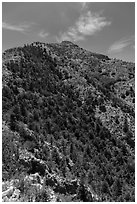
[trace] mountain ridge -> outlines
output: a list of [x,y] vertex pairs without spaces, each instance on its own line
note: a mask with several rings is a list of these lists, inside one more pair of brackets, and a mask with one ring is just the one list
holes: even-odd
[[[61,43],[44,43],[36,42],[8,50],[3,53],[3,120],[12,133],[3,132],[3,145],[7,139],[7,134],[11,135],[18,145],[11,146],[12,142],[6,149],[3,149],[3,175],[9,176],[3,176],[3,180],[11,179],[11,175],[16,175],[14,168],[10,168],[6,161],[7,155],[4,153],[10,149],[12,153],[9,153],[11,160],[11,166],[16,166],[19,172],[25,172],[26,176],[36,173],[40,174],[41,179],[46,178],[45,170],[50,171],[51,175],[55,173],[64,177],[65,181],[69,177],[80,180],[75,197],[63,190],[64,193],[55,190],[55,182],[52,187],[49,183],[39,193],[38,197],[42,199],[43,190],[48,197],[48,191],[50,187],[55,194],[55,197],[62,201],[85,201],[89,202],[94,200],[103,201],[134,201],[134,143],[135,115],[134,111],[135,107],[135,64],[133,63],[115,59],[111,59],[105,55],[91,52],[83,49],[71,42],[65,41]],[[35,159],[25,160],[25,153],[21,156],[20,152],[31,152]],[[15,162],[11,154],[15,151],[20,162]],[[88,186],[93,189],[93,194],[98,196],[96,200],[92,193],[86,190]],[[41,166],[37,159],[45,162],[47,166]],[[20,190],[20,199],[24,196],[23,191]],[[45,144],[50,142],[51,146]]]

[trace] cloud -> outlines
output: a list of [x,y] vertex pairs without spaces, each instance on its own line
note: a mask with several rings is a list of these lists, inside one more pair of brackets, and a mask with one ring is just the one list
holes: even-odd
[[2,28],[8,30],[16,31],[20,32],[24,32],[28,30],[30,26],[31,25],[26,24],[14,25],[4,22],[2,24]]
[[78,32],[77,34],[73,29],[71,31],[71,28],[68,32],[60,33],[58,38],[57,36],[56,39],[58,42],[65,41],[78,41],[86,39],[83,37],[85,36],[79,35],[78,36]]
[[82,6],[82,10],[86,9],[87,7],[88,2],[80,2],[81,6]]
[[70,27],[69,27],[67,31],[63,33],[60,33],[59,38],[56,39],[59,41],[66,40],[66,39],[74,41],[84,40],[86,36],[90,36],[95,34],[96,32],[100,31],[106,26],[110,25],[112,23],[109,21],[107,21],[105,17],[100,16],[100,13],[91,13],[91,11],[89,11],[85,13],[80,15],[79,19],[76,22],[74,26]]
[[98,31],[102,30],[103,28],[104,27],[111,24],[111,22],[105,20],[107,19],[104,17],[99,16],[99,14],[93,14],[89,11],[84,15],[80,16],[80,17],[77,23],[76,24],[77,29],[81,34],[86,35],[92,35]]
[[128,38],[124,38],[120,40],[115,42],[109,47],[108,52],[109,53],[114,53],[124,51],[122,50],[130,45],[134,46],[134,40],[135,42],[134,36],[132,36]]
[[45,38],[50,34],[48,33],[43,30],[38,34],[41,38]]

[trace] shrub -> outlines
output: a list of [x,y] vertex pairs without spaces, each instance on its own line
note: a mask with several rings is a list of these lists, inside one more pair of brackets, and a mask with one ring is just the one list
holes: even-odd
[[100,105],[102,106],[99,106],[100,111],[105,112],[106,112],[106,107],[104,105]]
[[48,202],[49,200],[49,196],[46,190],[44,190],[41,192],[36,194],[36,197],[35,202]]

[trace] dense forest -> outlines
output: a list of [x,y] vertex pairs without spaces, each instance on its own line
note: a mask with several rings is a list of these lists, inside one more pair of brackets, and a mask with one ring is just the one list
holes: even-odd
[[105,55],[87,51],[72,43],[64,40],[62,43],[42,43],[38,42],[7,50],[3,54],[3,64],[2,75],[3,73],[2,104],[3,131],[2,138],[2,169],[3,193],[12,189],[12,193],[7,194],[3,197],[3,201],[60,201],[104,202],[108,201],[121,202],[134,202],[135,200],[135,137],[134,133],[135,125],[135,64],[116,59],[111,59]]

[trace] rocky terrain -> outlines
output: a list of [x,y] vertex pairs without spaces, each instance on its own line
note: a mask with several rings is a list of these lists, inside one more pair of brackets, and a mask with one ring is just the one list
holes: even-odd
[[3,59],[2,78],[3,85],[2,94],[3,110],[2,159],[2,197],[3,201],[46,202],[78,202],[82,201],[91,202],[127,202],[131,202],[135,201],[135,132],[135,63],[115,59],[111,59],[105,55],[87,51],[72,43],[64,40],[62,43],[44,43],[36,42],[22,47],[12,48],[4,52],[2,58]]

